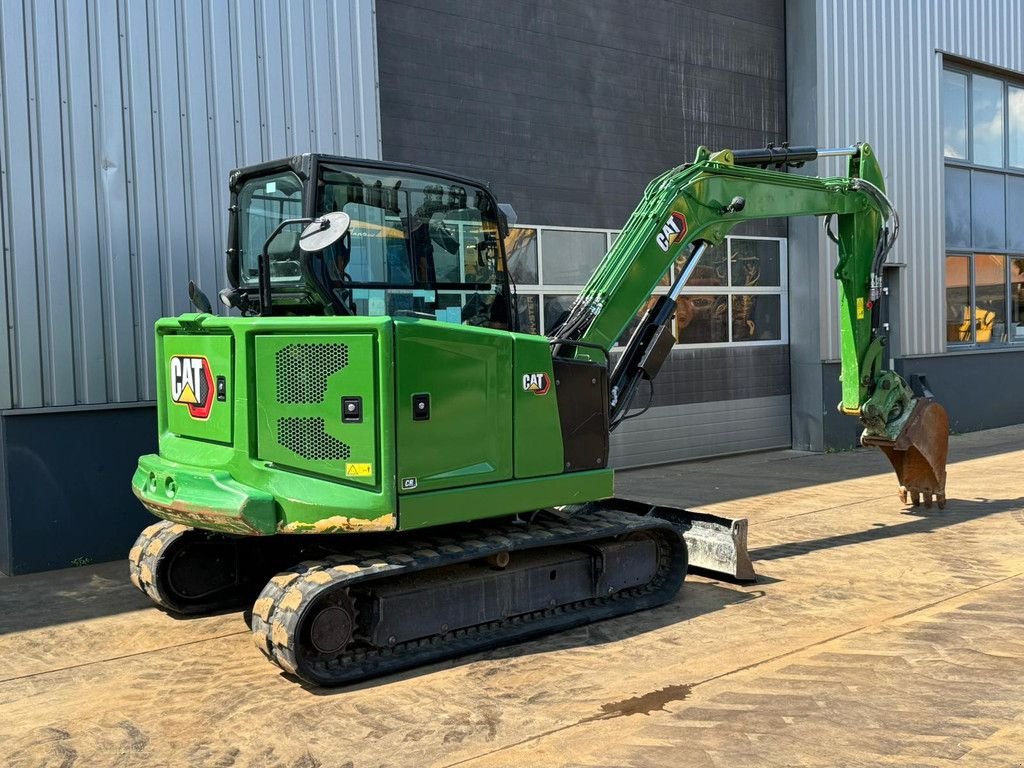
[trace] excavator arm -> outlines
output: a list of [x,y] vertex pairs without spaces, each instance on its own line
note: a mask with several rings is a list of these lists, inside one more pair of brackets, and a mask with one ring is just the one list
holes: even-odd
[[[551,339],[554,355],[608,361],[610,349],[651,296],[673,263],[681,261],[677,276],[667,294],[659,297],[633,332],[610,377],[610,426],[613,430],[624,419],[641,380],[652,380],[674,344],[671,322],[679,295],[707,247],[719,244],[736,225],[745,220],[810,215],[825,217],[826,230],[837,245],[839,257],[834,272],[839,288],[842,388],[841,412],[859,418],[863,426],[862,443],[883,449],[899,475],[901,500],[944,505],[948,425],[945,409],[924,392],[916,393],[898,373],[884,369],[886,337],[882,308],[886,295],[881,267],[898,234],[898,216],[885,195],[882,172],[869,144],[840,149],[788,148],[714,152],[700,147],[694,162],[669,170],[650,183],[641,202]],[[847,176],[823,178],[786,173],[783,168],[836,155],[849,157]]]

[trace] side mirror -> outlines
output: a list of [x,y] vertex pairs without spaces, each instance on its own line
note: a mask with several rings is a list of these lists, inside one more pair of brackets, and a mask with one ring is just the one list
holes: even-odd
[[350,229],[351,219],[349,215],[343,212],[330,212],[312,221],[303,231],[299,237],[299,247],[306,252],[316,252],[324,249],[332,245],[338,240]]
[[208,314],[212,314],[212,306],[208,298],[205,294],[197,285],[194,281],[190,280],[188,284],[188,295],[191,303],[198,309],[200,313]]
[[351,221],[349,215],[343,212],[332,212],[315,219],[304,218],[286,219],[278,224],[265,241],[259,260],[259,295],[260,315],[265,316],[272,316],[270,247],[272,243],[286,228],[299,224],[307,225],[298,238],[298,245],[301,250],[308,253],[322,250],[333,244],[348,231]]

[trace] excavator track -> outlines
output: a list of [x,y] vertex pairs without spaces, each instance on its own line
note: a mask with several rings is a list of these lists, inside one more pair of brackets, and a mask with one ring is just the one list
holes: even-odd
[[[667,520],[616,509],[608,501],[559,512],[542,511],[527,525],[514,522],[490,526],[470,525],[446,529],[443,534],[304,562],[273,577],[253,605],[251,626],[256,646],[286,672],[314,685],[339,686],[661,605],[671,599],[681,586],[687,570],[687,549],[680,530]],[[478,596],[479,601],[452,598],[454,594]],[[550,596],[563,588],[564,602]]]
[[147,527],[141,532],[129,554],[129,575],[132,583],[161,607],[176,614],[195,615],[243,606],[253,599],[267,578],[283,566],[322,550],[301,548],[289,541],[276,541],[279,537],[241,537],[209,532],[162,520]]
[[141,532],[129,553],[129,575],[132,583],[158,605],[174,613],[200,613],[215,608],[206,606],[202,601],[191,601],[169,589],[166,579],[157,577],[166,568],[165,563],[175,556],[175,551],[181,549],[186,539],[193,538],[196,532],[187,526],[162,520],[147,527]]

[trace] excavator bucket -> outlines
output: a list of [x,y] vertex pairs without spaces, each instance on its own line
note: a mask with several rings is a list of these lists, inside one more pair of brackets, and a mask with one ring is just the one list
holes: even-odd
[[756,582],[756,576],[747,546],[748,523],[746,518],[731,518],[631,500],[616,498],[600,504],[642,515],[650,515],[672,522],[686,541],[689,567],[742,582]]
[[945,490],[949,427],[947,411],[931,397],[920,397],[917,401],[907,421],[895,440],[864,438],[863,444],[877,446],[885,453],[897,474],[899,485],[898,495],[903,503],[912,503],[915,507],[923,504],[930,508],[934,499],[940,509],[945,507]]

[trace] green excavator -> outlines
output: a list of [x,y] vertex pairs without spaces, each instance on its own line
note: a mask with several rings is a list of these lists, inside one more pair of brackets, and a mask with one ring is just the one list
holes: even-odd
[[[196,312],[156,323],[159,453],[141,457],[132,482],[135,495],[160,521],[144,530],[130,553],[131,581],[168,612],[194,614],[251,604],[251,630],[259,650],[289,674],[321,686],[347,683],[663,604],[678,592],[690,567],[745,580],[755,578],[746,547],[746,522],[615,497],[608,435],[630,415],[642,383],[652,381],[672,348],[675,301],[705,253],[745,219],[820,215],[838,248],[843,413],[860,418],[864,444],[879,446],[894,464],[903,502],[944,504],[948,424],[944,408],[886,367],[883,263],[898,234],[898,222],[869,144],[830,150],[781,147],[740,151],[699,149],[695,159],[652,180],[639,205],[571,308],[548,336],[517,332],[517,303],[503,248],[512,213],[479,182],[419,167],[311,154],[232,171],[227,270],[231,286],[219,298],[241,316],[217,316],[203,292],[189,284]],[[848,175],[821,179],[785,171],[824,156],[847,156]],[[666,294],[654,298],[665,275],[675,275]]]

